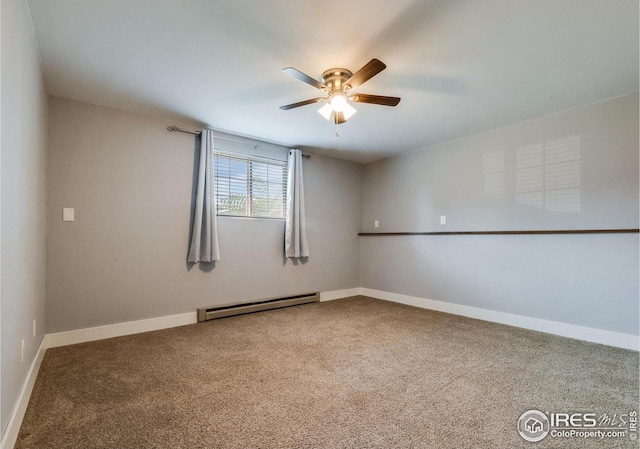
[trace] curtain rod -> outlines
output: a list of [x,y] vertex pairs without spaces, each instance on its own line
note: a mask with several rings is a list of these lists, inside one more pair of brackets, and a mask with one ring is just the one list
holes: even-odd
[[[169,132],[179,132],[196,135],[201,135],[201,131],[189,130],[180,128],[174,125],[166,127]],[[229,139],[222,137],[215,137],[215,140],[222,140],[243,145],[252,146],[256,149],[260,146],[258,145],[253,145],[249,143],[231,139]],[[302,154],[302,158],[310,159],[311,155],[306,154]]]

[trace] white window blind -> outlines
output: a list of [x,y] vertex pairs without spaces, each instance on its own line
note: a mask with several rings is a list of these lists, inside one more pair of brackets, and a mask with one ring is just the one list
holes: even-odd
[[251,156],[216,153],[215,158],[215,180],[217,216],[253,217],[281,219],[285,218],[287,173],[287,167],[285,161],[266,160]]

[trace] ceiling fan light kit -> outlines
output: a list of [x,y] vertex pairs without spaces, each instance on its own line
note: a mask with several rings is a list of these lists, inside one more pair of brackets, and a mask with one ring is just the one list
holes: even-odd
[[332,106],[328,103],[325,103],[318,111],[325,119],[330,120],[333,110]]
[[336,125],[343,123],[353,116],[357,111],[348,101],[391,106],[395,106],[400,102],[400,98],[365,94],[350,94],[351,90],[358,87],[386,68],[385,64],[377,59],[373,59],[354,74],[349,70],[342,68],[335,68],[327,70],[323,73],[321,82],[291,67],[283,69],[284,72],[306,83],[327,93],[327,97],[321,97],[281,106],[280,109],[287,110],[319,102],[325,103],[318,111],[325,119],[331,120],[332,115]]

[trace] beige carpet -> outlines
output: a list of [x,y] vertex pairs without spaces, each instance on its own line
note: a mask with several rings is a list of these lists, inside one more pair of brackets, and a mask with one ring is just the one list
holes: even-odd
[[589,411],[612,414],[638,410],[638,353],[371,299],[359,297],[223,319],[201,324],[47,350],[17,442],[16,448],[121,448],[449,448],[638,447],[627,439],[601,441],[547,438],[540,443],[526,443],[515,430],[519,414],[533,407],[542,411]]

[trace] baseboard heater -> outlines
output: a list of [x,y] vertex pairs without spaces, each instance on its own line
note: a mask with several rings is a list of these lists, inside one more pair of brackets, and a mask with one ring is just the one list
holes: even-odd
[[298,295],[283,297],[265,299],[249,303],[243,303],[234,305],[215,307],[205,307],[197,309],[198,322],[202,322],[214,319],[256,312],[310,303],[319,302],[320,296],[319,292],[303,294]]

